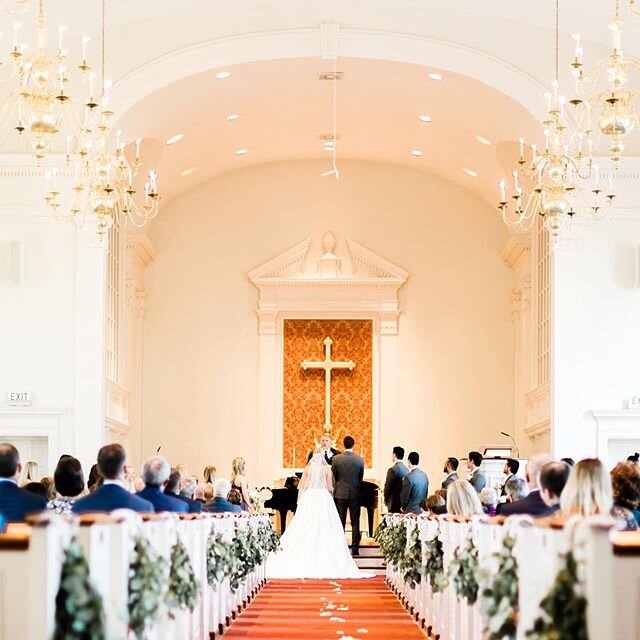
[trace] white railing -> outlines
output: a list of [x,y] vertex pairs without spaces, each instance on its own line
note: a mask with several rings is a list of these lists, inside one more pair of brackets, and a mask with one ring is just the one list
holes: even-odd
[[[550,526],[527,518],[511,518],[502,524],[481,519],[468,519],[448,517],[386,515],[387,524],[405,522],[408,536],[417,526],[423,550],[423,566],[425,562],[425,543],[437,534],[443,543],[444,569],[447,573],[454,551],[470,534],[477,549],[481,569],[490,567],[489,557],[501,548],[505,534],[515,539],[513,554],[518,564],[518,619],[516,639],[524,640],[535,619],[540,615],[540,603],[554,582],[561,564],[560,554],[572,549],[580,562],[587,605],[587,625],[589,638],[615,640],[640,636],[640,532],[613,532],[602,521],[585,519],[563,525],[559,523]],[[388,563],[386,571],[388,584],[409,612],[426,630],[430,637],[442,640],[483,640],[485,621],[481,612],[480,597],[472,607],[458,597],[451,583],[440,593],[433,594],[425,576],[413,589],[406,583],[400,569]]]
[[253,570],[234,592],[227,579],[213,588],[207,582],[207,543],[210,532],[221,534],[230,541],[234,538],[236,527],[253,527],[256,531],[259,524],[268,521],[267,515],[205,514],[176,516],[172,513],[141,517],[129,511],[120,511],[110,515],[90,514],[69,522],[58,516],[44,515],[32,525],[12,525],[7,533],[0,535],[0,640],[27,638],[31,640],[47,640],[53,636],[55,625],[56,597],[60,584],[61,569],[67,547],[72,537],[76,535],[88,562],[91,580],[102,597],[108,637],[115,640],[134,638],[127,626],[127,608],[129,567],[135,536],[142,535],[150,542],[155,552],[168,560],[172,546],[178,537],[185,546],[196,577],[201,587],[193,613],[187,609],[164,612],[162,617],[147,633],[148,640],[209,640],[210,634],[221,635],[266,582],[264,562]]

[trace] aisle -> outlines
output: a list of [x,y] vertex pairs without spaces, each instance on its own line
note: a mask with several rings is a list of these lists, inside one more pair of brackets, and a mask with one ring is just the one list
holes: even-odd
[[387,587],[382,576],[373,579],[328,581],[324,580],[281,580],[271,581],[226,633],[224,638],[275,640],[293,639],[302,640],[320,640],[350,638],[361,640],[405,640],[424,639],[424,635]]

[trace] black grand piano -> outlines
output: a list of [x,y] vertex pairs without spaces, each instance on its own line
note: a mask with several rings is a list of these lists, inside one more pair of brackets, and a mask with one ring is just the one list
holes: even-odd
[[[272,498],[264,502],[264,507],[278,511],[280,515],[281,533],[284,533],[286,526],[286,519],[289,511],[295,513],[297,504],[298,492],[297,488],[299,477],[291,476],[286,479],[284,488],[277,488],[271,489]],[[374,512],[378,504],[378,491],[379,487],[374,483],[363,481],[361,487],[361,506],[367,510],[369,536],[373,535]]]

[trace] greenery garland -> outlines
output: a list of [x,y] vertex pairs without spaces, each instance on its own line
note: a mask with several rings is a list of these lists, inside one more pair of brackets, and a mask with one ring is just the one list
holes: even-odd
[[270,520],[268,521],[259,523],[257,534],[259,546],[262,551],[264,561],[270,553],[274,553],[280,549],[280,534],[277,533]]
[[422,543],[419,536],[418,528],[416,525],[408,536],[404,555],[400,564],[400,569],[402,570],[404,581],[408,584],[409,588],[414,589],[416,585],[420,583],[424,572],[424,568],[422,560]]
[[407,544],[407,539],[406,526],[404,522],[385,526],[383,529],[381,524],[376,531],[377,539],[386,562],[398,568],[401,568],[401,564],[404,558]]
[[106,637],[105,618],[102,599],[91,581],[89,573],[89,567],[80,545],[76,538],[72,538],[65,552],[64,560],[61,569],[60,585],[56,596],[55,627],[53,640],[102,640]]
[[193,612],[197,604],[200,587],[199,583],[194,573],[187,550],[185,546],[179,538],[173,546],[171,551],[169,581],[167,595],[167,606],[171,609],[188,609]]
[[459,598],[466,599],[469,605],[474,605],[477,599],[479,587],[477,577],[479,568],[478,549],[474,543],[470,532],[465,541],[455,549],[449,565],[449,577],[453,584],[454,589]]
[[138,640],[144,639],[146,628],[159,618],[166,591],[167,579],[167,562],[163,557],[156,554],[148,540],[141,536],[136,536],[129,570],[128,597],[129,626]]
[[518,564],[513,552],[515,544],[515,538],[505,534],[501,549],[492,555],[495,565],[490,569],[485,567],[481,573],[481,579],[483,586],[480,596],[480,602],[481,610],[485,619],[485,640],[516,640],[519,607]]
[[434,538],[425,543],[425,551],[426,561],[424,571],[429,580],[430,587],[433,594],[440,593],[446,588],[448,583],[447,576],[444,570],[444,554],[442,541],[440,539],[440,533],[438,529]]
[[207,576],[208,584],[215,590],[221,582],[235,571],[235,559],[231,542],[228,542],[221,533],[217,533],[212,530],[208,536],[207,545]]
[[583,593],[580,578],[578,574],[578,564],[572,551],[561,555],[562,565],[551,588],[540,604],[542,613],[534,622],[533,628],[526,632],[526,637],[538,640],[562,640],[566,638],[573,640],[588,640],[586,619],[587,601]]
[[261,552],[252,526],[248,525],[243,528],[236,524],[234,538],[232,542],[232,552],[235,560],[232,572],[230,576],[230,584],[232,592],[235,592],[240,585],[245,579],[261,561]]

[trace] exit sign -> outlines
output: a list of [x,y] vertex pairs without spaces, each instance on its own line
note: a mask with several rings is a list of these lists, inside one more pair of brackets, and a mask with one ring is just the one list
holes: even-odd
[[7,393],[7,405],[12,406],[31,406],[32,402],[31,393],[30,391],[11,391]]

